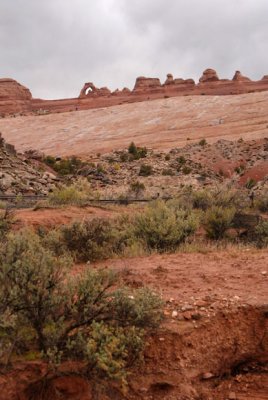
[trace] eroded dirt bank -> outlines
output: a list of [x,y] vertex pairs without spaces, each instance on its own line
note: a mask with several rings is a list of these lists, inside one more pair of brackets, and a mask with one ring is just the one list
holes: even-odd
[[267,366],[268,356],[267,307],[240,306],[227,311],[219,311],[207,321],[200,321],[194,325],[190,322],[176,322],[170,325],[170,321],[165,323],[161,330],[151,335],[145,354],[144,364],[139,368],[139,372],[133,371],[127,393],[123,393],[116,385],[98,384],[88,381],[82,377],[82,368],[77,365],[67,366],[61,367],[57,374],[49,373],[43,364],[37,362],[16,364],[11,373],[7,372],[0,377],[2,391],[0,395],[1,400],[11,399],[30,400],[57,400],[61,399],[72,400],[144,399],[149,400],[201,399],[206,400],[242,399],[261,400],[267,399]]
[[[116,385],[96,385],[81,376],[82,368],[78,365],[65,365],[61,368],[59,376],[51,379],[44,364],[38,362],[16,363],[12,372],[7,370],[0,377],[0,400],[57,400],[61,399],[72,400],[146,399],[185,400],[222,400],[226,399],[257,400],[267,400],[268,386],[267,372],[268,352],[268,312],[267,303],[268,291],[267,250],[259,251],[248,248],[242,250],[231,247],[224,250],[213,251],[206,254],[197,253],[164,255],[111,260],[93,265],[94,268],[111,267],[118,271],[125,283],[134,287],[148,285],[161,293],[166,303],[164,320],[160,330],[151,334],[145,354],[144,364],[135,369],[129,379],[129,390],[124,395]],[[76,272],[90,266],[80,265],[75,268]],[[45,375],[48,379],[40,381]]]

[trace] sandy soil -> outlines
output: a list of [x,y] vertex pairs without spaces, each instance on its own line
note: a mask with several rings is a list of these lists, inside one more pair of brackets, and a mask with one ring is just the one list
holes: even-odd
[[74,221],[86,219],[97,218],[109,218],[118,214],[122,212],[122,207],[118,208],[115,206],[111,208],[85,207],[76,207],[72,206],[70,207],[41,209],[34,211],[31,209],[20,209],[15,211],[14,216],[14,227],[17,229],[28,226],[31,226],[35,228],[42,226],[47,228],[51,228],[70,223]]
[[199,253],[188,253],[166,254],[162,255],[156,254],[150,256],[124,259],[114,259],[95,264],[99,267],[108,267],[122,272],[127,282],[135,287],[150,286],[162,294],[163,298],[168,301],[171,299],[172,308],[181,307],[185,303],[194,303],[201,299],[217,308],[221,301],[223,306],[241,302],[252,305],[260,305],[268,302],[268,250],[256,250],[252,248],[239,249],[230,245],[226,250],[210,251],[205,254]]
[[128,104],[106,108],[41,116],[7,118],[0,120],[0,130],[7,141],[15,145],[20,152],[30,148],[38,149],[48,154],[55,155],[85,155],[103,153],[116,149],[126,148],[133,139],[139,145],[144,145],[157,149],[168,149],[181,146],[205,138],[210,142],[223,138],[233,140],[243,137],[245,139],[268,137],[268,92],[231,96],[190,96],[156,100],[147,102]]

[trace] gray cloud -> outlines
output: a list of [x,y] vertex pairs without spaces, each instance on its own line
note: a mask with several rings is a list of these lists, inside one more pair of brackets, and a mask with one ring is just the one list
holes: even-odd
[[171,72],[177,77],[192,77],[197,80],[205,68],[212,67],[216,69],[221,77],[231,78],[237,68],[253,79],[258,79],[268,72],[268,0],[101,0],[0,0],[0,52],[1,56],[0,77],[13,77],[30,88],[34,96],[46,98],[75,97],[85,81],[92,81],[98,86],[107,86],[113,89],[125,86],[132,88],[136,77],[140,75],[160,77],[164,81],[166,73]]

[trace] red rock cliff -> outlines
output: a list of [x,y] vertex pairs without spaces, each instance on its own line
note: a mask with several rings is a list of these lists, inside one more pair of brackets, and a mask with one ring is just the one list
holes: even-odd
[[253,81],[242,75],[240,71],[236,71],[232,80],[228,79],[220,79],[217,73],[214,69],[209,68],[204,71],[197,84],[191,79],[173,78],[173,75],[169,73],[163,85],[158,78],[154,78],[138,77],[132,91],[127,88],[111,92],[107,87],[98,88],[91,82],[85,83],[77,98],[57,100],[50,100],[32,99],[30,91],[12,79],[4,79],[0,80],[0,113],[4,114],[22,112],[46,113],[47,112],[60,112],[105,107],[122,104],[176,96],[199,95],[230,95],[264,91],[268,90],[268,74],[258,81]]
[[16,113],[27,112],[31,111],[31,104],[32,96],[30,90],[20,84],[16,81],[12,79],[4,78],[6,79],[0,79],[0,115],[10,113]]

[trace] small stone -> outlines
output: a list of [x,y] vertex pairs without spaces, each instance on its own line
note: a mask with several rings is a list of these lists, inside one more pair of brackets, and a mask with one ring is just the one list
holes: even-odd
[[267,271],[263,271],[262,270],[261,275],[266,276],[267,275]]
[[207,380],[213,378],[214,376],[215,375],[210,372],[206,372],[202,374],[202,378],[203,380]]
[[187,311],[183,313],[183,316],[185,320],[191,320],[192,318],[192,313],[188,311]]
[[194,307],[190,305],[186,305],[180,308],[182,309],[180,310],[185,311],[190,311],[194,309]]
[[230,392],[228,398],[228,400],[236,400],[237,398],[236,393],[234,392]]
[[138,390],[141,392],[145,393],[149,390],[147,388],[143,387],[142,387]]
[[196,312],[192,314],[192,319],[195,320],[200,320],[202,318],[202,314],[198,312]]
[[176,318],[178,316],[178,312],[175,310],[171,312],[173,313],[171,314],[172,318]]
[[162,337],[160,337],[159,340],[160,341],[162,342],[166,340]]
[[202,300],[197,300],[199,301],[196,301],[195,305],[199,307],[203,307],[207,306],[207,302]]

